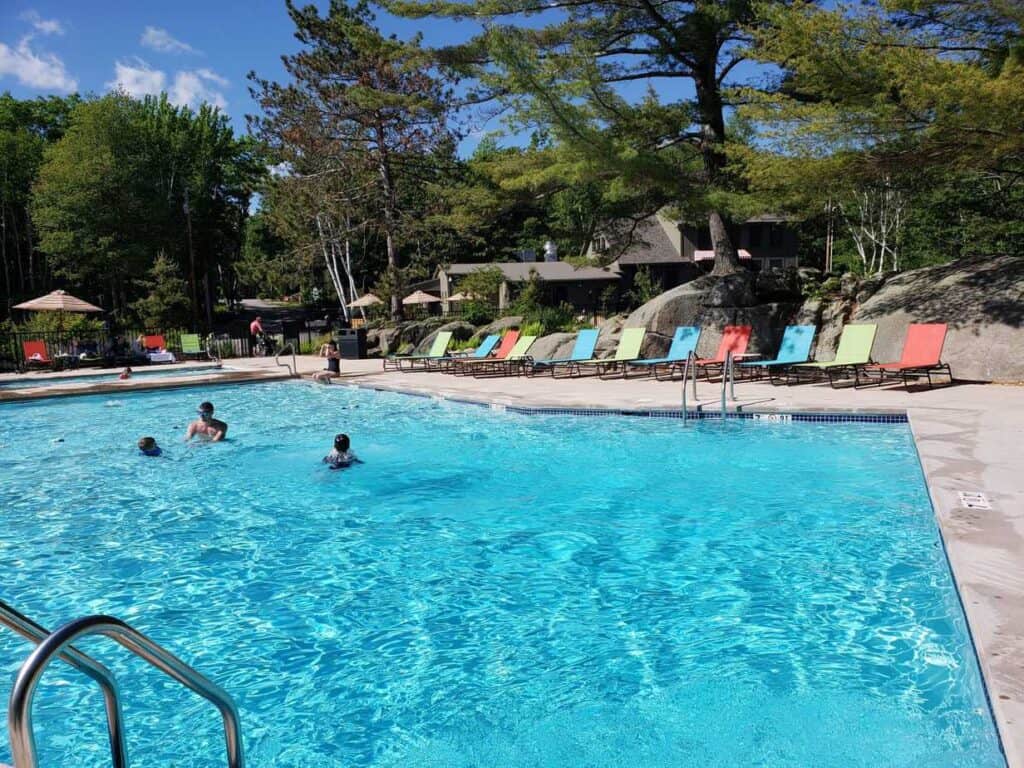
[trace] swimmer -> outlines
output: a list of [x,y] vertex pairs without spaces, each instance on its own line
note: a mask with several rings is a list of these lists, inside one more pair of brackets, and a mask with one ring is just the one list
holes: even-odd
[[208,401],[202,403],[198,409],[199,418],[192,422],[188,428],[185,439],[187,441],[194,437],[198,437],[213,442],[219,442],[225,438],[228,426],[225,422],[213,418],[214,406]]
[[139,439],[137,444],[140,451],[143,455],[156,457],[162,455],[162,450],[158,445],[155,439],[150,436],[146,436]]
[[120,373],[119,378],[121,380],[129,380],[132,376],[132,370],[130,366],[124,368],[124,370]]
[[344,434],[337,434],[334,440],[334,445],[331,451],[322,460],[323,463],[329,464],[331,469],[338,469],[347,467],[357,463],[364,463],[350,449],[350,440],[348,435]]

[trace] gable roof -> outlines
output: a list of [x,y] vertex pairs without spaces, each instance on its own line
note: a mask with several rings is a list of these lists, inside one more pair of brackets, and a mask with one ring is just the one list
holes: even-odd
[[539,278],[547,282],[606,281],[617,281],[620,277],[618,270],[613,267],[604,268],[591,266],[577,267],[566,262],[558,261],[554,262],[529,262],[455,263],[439,269],[450,276],[463,276],[484,268],[499,268],[508,282],[529,282],[531,272],[536,272]]
[[678,224],[658,215],[654,215],[639,221],[634,232],[634,240],[618,258],[617,263],[624,265],[661,264],[683,263],[684,259],[678,245],[669,234],[669,228],[674,227],[678,230]]

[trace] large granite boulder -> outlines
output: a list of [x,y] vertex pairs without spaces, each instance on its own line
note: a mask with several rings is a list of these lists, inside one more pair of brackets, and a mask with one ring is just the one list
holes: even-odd
[[876,293],[859,306],[853,318],[857,322],[871,322],[879,326],[872,352],[874,359],[884,362],[899,360],[907,327],[911,322],[944,322],[949,326],[942,358],[951,364],[954,377],[959,379],[1007,382],[1024,382],[1024,256],[978,257],[962,258],[948,264],[909,271],[889,277]]
[[486,336],[493,334],[504,334],[507,330],[520,327],[523,321],[522,316],[506,316],[498,319],[491,323],[477,329],[472,339],[475,344],[479,344]]
[[625,317],[621,315],[615,315],[605,320],[597,326],[599,333],[594,355],[599,358],[603,358],[613,356],[617,348],[621,335],[622,330],[625,326]]
[[385,356],[396,353],[401,344],[401,337],[402,329],[397,326],[389,326],[381,328],[376,331],[377,339],[377,345],[381,356]]
[[704,296],[710,283],[708,278],[700,278],[666,291],[638,308],[627,317],[625,323],[625,327],[646,327],[648,330],[669,338],[673,336],[676,327],[694,325],[704,309],[703,302]]
[[528,354],[536,360],[563,358],[569,356],[575,343],[576,333],[555,333],[538,338],[530,348]]
[[753,273],[745,271],[739,273],[720,277],[710,285],[704,297],[704,306],[711,307],[747,307],[757,305],[758,299],[755,291],[756,277]]

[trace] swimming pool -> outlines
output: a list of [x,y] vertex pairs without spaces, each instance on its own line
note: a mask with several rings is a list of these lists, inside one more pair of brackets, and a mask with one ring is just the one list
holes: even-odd
[[[969,638],[906,425],[776,424],[516,415],[400,395],[284,382],[0,405],[0,561],[4,598],[49,626],[91,611],[117,614],[177,652],[230,691],[239,703],[249,764],[256,766],[586,768],[687,766],[990,768],[1004,765]],[[139,765],[222,766],[222,737],[217,713],[100,639],[83,646],[110,664],[123,683],[130,754]],[[41,765],[107,766],[100,696],[72,672],[54,665],[44,683],[36,712]],[[177,442],[198,401],[207,397],[230,426],[228,444],[188,447]],[[337,431],[347,431],[366,465],[335,473],[318,463]],[[8,685],[28,646],[0,631],[0,659]],[[167,450],[167,458],[142,459],[133,446],[141,434],[153,434]]]
[[[48,387],[72,384],[118,383],[121,369],[115,369],[102,373],[98,373],[56,377],[42,377],[31,374],[25,374],[17,379],[0,381],[0,389]],[[231,370],[211,364],[204,366],[191,366],[187,367],[173,366],[157,369],[133,368],[132,380],[146,380],[163,378],[171,376],[207,375],[220,371]]]

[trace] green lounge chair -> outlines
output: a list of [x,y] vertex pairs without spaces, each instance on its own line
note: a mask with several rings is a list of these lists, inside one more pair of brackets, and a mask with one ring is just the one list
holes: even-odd
[[446,331],[437,334],[427,354],[397,356],[391,356],[384,358],[383,363],[384,370],[399,370],[404,371],[415,370],[417,364],[422,365],[425,370],[431,361],[436,361],[445,357],[447,349],[452,339],[452,332]]
[[819,379],[823,373],[827,376],[831,387],[835,387],[836,379],[854,373],[857,367],[871,363],[871,351],[877,328],[876,324],[857,324],[844,326],[836,352],[834,360],[805,363],[790,366],[786,369],[787,375],[786,384],[791,383],[794,378],[798,381],[802,375]]
[[505,357],[500,358],[496,357],[474,364],[465,371],[477,378],[488,376],[518,375],[523,369],[525,361],[529,359],[527,353],[538,337],[534,335],[520,336],[516,343]]
[[646,333],[646,328],[624,328],[614,354],[611,358],[574,361],[562,367],[567,370],[569,376],[581,376],[585,370],[591,370],[601,376],[614,372],[624,376],[626,369],[626,363],[639,359],[641,349]]
[[199,334],[180,334],[180,340],[181,352],[183,357],[192,356],[198,357],[206,354],[201,345]]
[[595,349],[599,334],[599,329],[585,329],[579,331],[572,351],[568,357],[536,360],[532,358],[528,358],[523,362],[524,370],[528,375],[533,375],[539,371],[550,371],[554,377],[555,368],[564,364],[593,359]]

